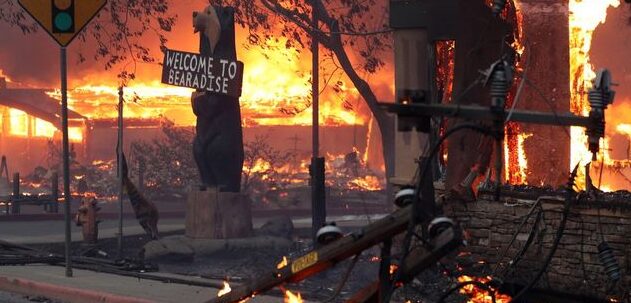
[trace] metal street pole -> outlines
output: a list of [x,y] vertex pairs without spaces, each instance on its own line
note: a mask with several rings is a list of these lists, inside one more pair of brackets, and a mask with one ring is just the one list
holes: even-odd
[[316,32],[315,31],[318,27],[317,11],[315,3],[316,0],[313,0],[312,8],[313,6],[313,24],[312,26],[314,31],[312,35],[311,43],[312,57],[312,104],[313,108],[312,115],[312,156],[314,160],[319,156],[319,61],[319,44],[315,36]]
[[123,149],[123,107],[124,105],[123,88],[122,84],[119,88],[118,118],[118,144],[117,153],[118,159],[119,195],[119,207],[118,242],[118,257],[121,258],[123,257],[123,193]]
[[312,141],[312,149],[311,174],[312,196],[312,233],[314,241],[314,245],[316,245],[316,234],[318,230],[326,221],[325,190],[325,177],[324,158],[319,158],[319,44],[316,37],[319,23],[317,4],[317,0],[312,0],[312,37],[311,41],[312,61]]
[[72,277],[73,273],[71,265],[70,251],[71,239],[71,220],[70,216],[71,208],[70,173],[69,145],[68,130],[68,115],[67,92],[67,64],[66,47],[61,47],[61,58],[60,62],[61,68],[61,93],[62,97],[61,104],[62,131],[63,167],[64,197],[65,236],[65,255],[66,277]]

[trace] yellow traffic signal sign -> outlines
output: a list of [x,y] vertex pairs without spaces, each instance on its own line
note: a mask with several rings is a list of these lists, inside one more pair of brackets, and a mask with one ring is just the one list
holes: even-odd
[[67,46],[74,38],[90,21],[102,8],[106,4],[107,0],[18,0],[19,3],[61,46]]

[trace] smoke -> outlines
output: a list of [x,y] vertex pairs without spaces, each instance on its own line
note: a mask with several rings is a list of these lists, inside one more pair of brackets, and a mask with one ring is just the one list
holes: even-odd
[[19,84],[29,84],[37,86],[48,86],[59,82],[59,49],[55,47],[54,41],[41,30],[34,34],[24,35],[20,30],[5,23],[0,23],[0,30],[3,34],[0,37],[0,67],[8,77]]
[[[59,46],[45,31],[39,28],[36,33],[24,34],[17,26],[12,26],[0,19],[0,68],[17,86],[52,88],[59,86],[59,70],[60,53]],[[96,48],[97,44],[91,29],[92,23],[84,31],[84,39],[79,35],[67,49],[68,57],[68,74],[70,87],[88,84],[112,84],[116,85],[118,73],[123,70],[134,70],[134,65],[131,61],[111,67],[109,71],[105,69],[106,59],[95,60]],[[197,51],[198,38],[193,34],[191,16],[192,10],[201,10],[209,2],[205,0],[189,0],[187,1],[170,1],[170,11],[180,17],[171,32],[167,34],[168,46],[175,49]],[[156,80],[161,68],[158,64],[148,64],[138,63],[135,67],[138,81],[150,82]],[[142,38],[142,45],[151,49],[151,54],[159,63],[163,60],[157,35],[148,31]],[[108,14],[103,12],[95,21],[102,22],[107,22]]]
[[[17,28],[0,21],[0,61],[0,68],[17,86],[26,87],[53,88],[60,87],[60,47],[44,30],[38,29],[36,33],[24,34]],[[70,85],[76,84],[91,75],[105,73],[104,62],[93,60],[95,45],[94,38],[88,37],[84,42],[78,36],[73,43],[67,48],[67,62]],[[115,81],[116,73],[112,73],[111,78]],[[87,60],[79,60],[83,56]]]
[[614,82],[620,84],[613,89],[617,91],[616,103],[627,98],[631,99],[631,82],[631,58],[629,55],[629,49],[631,49],[631,26],[626,26],[631,14],[630,5],[624,4],[617,8],[609,8],[608,13],[607,22],[599,26],[594,33],[591,52],[591,58],[596,71],[605,67],[612,72]]
[[627,134],[621,133],[616,127],[621,124],[631,124],[631,118],[628,114],[631,110],[631,57],[629,57],[629,49],[631,49],[631,26],[628,26],[631,14],[631,8],[628,4],[624,4],[617,8],[608,9],[607,22],[599,26],[594,33],[591,51],[591,58],[596,71],[604,67],[612,71],[613,81],[619,85],[612,88],[616,91],[616,97],[613,105],[607,110],[607,133],[610,138],[610,153],[613,159],[626,159],[630,156],[628,150],[631,137]]

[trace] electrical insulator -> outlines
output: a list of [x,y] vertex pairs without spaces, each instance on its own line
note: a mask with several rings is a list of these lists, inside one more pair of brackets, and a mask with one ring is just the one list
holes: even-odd
[[492,10],[493,14],[497,16],[502,13],[506,5],[506,0],[494,0],[493,3]]
[[318,230],[316,235],[316,239],[320,245],[326,245],[336,240],[341,238],[343,235],[342,230],[337,226],[335,222],[331,222],[326,224]]
[[589,116],[592,121],[591,125],[587,129],[589,149],[595,161],[600,149],[600,139],[604,137],[605,133],[605,110],[613,101],[615,95],[615,91],[611,90],[611,75],[609,71],[605,69],[601,69],[598,73],[592,87],[588,93],[588,98],[591,108]]
[[414,200],[415,192],[414,188],[406,187],[398,191],[395,195],[394,203],[397,207],[402,208],[408,205],[412,204],[413,200]]
[[598,252],[599,258],[604,267],[606,273],[612,281],[618,281],[621,276],[621,270],[619,265],[614,255],[613,250],[608,244],[608,243],[604,241],[598,245]]

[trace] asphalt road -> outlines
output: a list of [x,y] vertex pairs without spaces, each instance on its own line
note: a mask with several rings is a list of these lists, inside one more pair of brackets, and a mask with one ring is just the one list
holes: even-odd
[[5,303],[31,303],[35,302],[44,303],[56,303],[59,301],[56,301],[41,297],[37,297],[29,298],[22,295],[5,292],[0,291],[0,302]]

